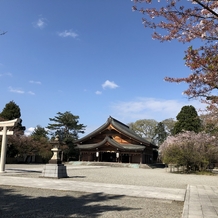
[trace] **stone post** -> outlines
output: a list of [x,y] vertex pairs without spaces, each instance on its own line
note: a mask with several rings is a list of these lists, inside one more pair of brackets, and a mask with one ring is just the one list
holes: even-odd
[[0,122],[0,127],[3,127],[3,129],[4,130],[0,131],[0,135],[2,135],[2,141],[1,152],[0,169],[0,173],[5,172],[6,155],[7,147],[7,135],[13,135],[13,131],[11,131],[7,130],[7,127],[11,127],[15,126],[16,123],[19,122],[20,119],[18,118],[13,120]]

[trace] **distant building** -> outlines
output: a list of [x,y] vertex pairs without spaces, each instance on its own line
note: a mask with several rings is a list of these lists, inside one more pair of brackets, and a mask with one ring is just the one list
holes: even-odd
[[153,150],[157,148],[157,146],[149,142],[132,131],[128,126],[113,118],[109,117],[105,124],[104,124],[94,131],[82,138],[76,141],[76,147],[80,152],[80,161],[89,161],[110,162],[133,163],[141,163],[141,164],[153,162]]

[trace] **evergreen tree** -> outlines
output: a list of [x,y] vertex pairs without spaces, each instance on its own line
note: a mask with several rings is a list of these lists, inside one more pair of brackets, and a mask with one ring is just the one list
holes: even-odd
[[[9,136],[8,139],[7,155],[8,157],[12,157],[16,156],[19,152],[20,147],[20,141],[21,141],[24,134],[25,128],[26,130],[25,126],[22,126],[22,120],[20,119],[19,123],[17,123],[15,127],[13,127],[14,134],[13,136]],[[10,102],[6,104],[4,108],[0,114],[0,120],[6,120],[4,121],[11,120],[22,117],[21,116],[20,108],[14,101],[10,101]]]
[[74,140],[78,139],[78,134],[80,133],[84,133],[85,127],[87,127],[82,124],[79,124],[79,116],[76,116],[71,113],[72,112],[67,111],[64,113],[58,112],[57,114],[58,116],[53,117],[55,118],[49,118],[50,121],[55,122],[52,124],[48,124],[47,128],[50,130],[55,131],[55,135],[59,135],[59,139],[62,141],[67,141],[70,139],[71,141]]
[[10,102],[6,104],[4,108],[0,114],[0,118],[1,117],[7,120],[12,120],[18,118],[22,117],[21,116],[20,108],[14,101],[10,101]]
[[155,142],[156,140],[158,145],[162,144],[167,137],[167,133],[165,129],[165,125],[161,122],[159,122],[155,129]]
[[[12,120],[18,118],[22,117],[21,116],[20,108],[14,101],[10,101],[10,102],[6,104],[4,108],[0,114],[0,117],[6,120]],[[18,134],[24,134],[25,128],[26,130],[25,126],[22,126],[22,120],[21,118],[19,124],[18,122],[15,128],[13,129],[19,131],[20,133]]]
[[181,132],[186,131],[193,131],[197,133],[201,131],[201,127],[202,127],[200,118],[199,117],[195,108],[191,105],[187,106],[184,106],[178,114],[176,118],[177,118],[177,122],[176,122],[173,130],[173,134],[175,135]]
[[44,130],[46,129],[44,128],[39,125],[37,125],[37,126],[32,133],[31,136],[33,139],[33,140],[38,141],[43,138],[48,140],[48,131]]
[[87,127],[82,124],[79,124],[79,116],[74,116],[71,112],[67,111],[64,113],[59,112],[56,114],[58,115],[53,118],[49,118],[50,121],[55,122],[51,124],[48,124],[47,128],[50,130],[54,131],[52,136],[58,135],[60,143],[62,144],[62,148],[64,155],[64,159],[69,159],[67,158],[75,156],[77,155],[77,151],[75,151],[74,146],[74,141],[78,139],[78,134],[80,133],[84,133],[85,127]]

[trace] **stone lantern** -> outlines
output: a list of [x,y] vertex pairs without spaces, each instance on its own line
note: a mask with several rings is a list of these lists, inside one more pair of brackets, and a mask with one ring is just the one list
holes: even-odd
[[68,177],[67,175],[66,166],[63,165],[59,153],[61,152],[59,140],[58,136],[56,136],[55,140],[51,142],[53,148],[51,150],[53,153],[53,155],[51,159],[50,159],[48,164],[46,164],[42,172],[42,176],[40,177],[60,178],[64,178]]
[[55,140],[50,142],[50,144],[51,144],[53,148],[51,150],[53,153],[53,155],[51,159],[49,160],[49,164],[62,164],[62,162],[60,158],[60,155],[59,155],[61,151],[60,147],[59,138],[57,137],[56,136]]

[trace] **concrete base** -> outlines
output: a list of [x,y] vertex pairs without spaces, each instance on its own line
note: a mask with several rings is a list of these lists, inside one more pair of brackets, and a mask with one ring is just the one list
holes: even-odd
[[64,164],[46,164],[42,172],[42,173],[41,177],[54,178],[66,178],[68,177],[66,169],[66,165],[65,167]]

